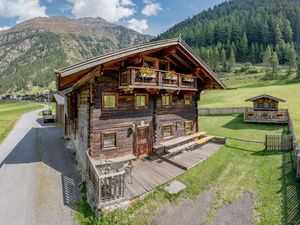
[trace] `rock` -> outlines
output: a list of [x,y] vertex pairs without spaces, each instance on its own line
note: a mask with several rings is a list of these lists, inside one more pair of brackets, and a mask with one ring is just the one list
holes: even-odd
[[178,181],[173,181],[169,186],[165,187],[165,191],[169,193],[170,194],[175,194],[185,189],[186,189],[186,185],[185,185],[182,183]]

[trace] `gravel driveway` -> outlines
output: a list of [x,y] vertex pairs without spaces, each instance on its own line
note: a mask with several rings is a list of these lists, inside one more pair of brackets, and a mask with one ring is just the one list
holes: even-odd
[[62,136],[62,129],[56,128],[53,124],[47,125],[43,124],[42,120],[37,114],[38,110],[26,114],[21,117],[16,126],[0,146],[0,225],[64,225],[75,224],[73,217],[74,209],[74,202],[77,200],[78,194],[76,187],[80,179],[80,175],[76,167],[73,154],[65,148]]

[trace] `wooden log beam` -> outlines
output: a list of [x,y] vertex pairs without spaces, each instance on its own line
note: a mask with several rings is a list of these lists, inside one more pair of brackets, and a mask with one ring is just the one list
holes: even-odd
[[175,53],[171,55],[175,58],[186,67],[189,68],[190,68],[192,67],[181,58],[176,54],[176,51]]
[[73,85],[73,90],[74,90],[86,83],[90,80],[96,76],[100,76],[100,72],[101,66],[98,66],[90,72],[88,73],[84,76],[78,81]]
[[166,56],[163,57],[166,59],[171,63],[177,67],[180,68],[182,67],[180,66],[175,62],[168,57]]
[[172,47],[173,48],[169,48],[163,51],[161,55],[163,57],[171,55],[176,54],[176,48]]

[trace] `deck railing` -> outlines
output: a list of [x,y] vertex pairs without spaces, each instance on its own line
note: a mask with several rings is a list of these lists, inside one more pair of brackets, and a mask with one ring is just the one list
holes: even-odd
[[125,196],[125,170],[117,171],[110,171],[107,173],[102,173],[100,168],[97,168],[93,163],[88,153],[86,153],[87,157],[87,169],[85,179],[87,186],[87,195],[89,204],[97,209],[116,204],[116,203],[124,200]]
[[276,111],[270,111],[266,110],[262,111],[263,110],[257,111],[256,111],[252,108],[246,108],[245,112],[244,113],[244,121],[247,122],[257,122],[276,123],[288,123],[289,121],[288,109],[279,109]]
[[197,90],[197,79],[194,77],[190,77],[190,75],[177,73],[170,75],[170,72],[161,70],[151,69],[149,73],[143,73],[143,68],[139,67],[129,67],[120,73],[120,87],[148,88],[161,89],[176,89],[193,90]]

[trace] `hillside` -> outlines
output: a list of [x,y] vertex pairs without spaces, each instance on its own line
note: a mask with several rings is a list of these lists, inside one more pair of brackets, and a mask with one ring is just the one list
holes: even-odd
[[[293,67],[295,63],[295,54],[294,47],[299,53],[300,39],[300,0],[233,0],[221,4],[198,14],[174,26],[164,33],[158,36],[158,39],[162,39],[177,36],[181,34],[183,39],[195,49],[201,56],[206,61],[216,70],[225,70],[235,61],[240,62],[263,63],[264,57],[268,44],[272,52],[275,52],[280,64],[291,64]],[[229,65],[224,65],[228,62]]]
[[50,17],[46,18],[36,18],[23,22],[8,30],[0,31],[0,95],[6,93],[29,89],[36,86],[44,88],[50,85],[54,86],[55,75],[54,70],[98,55],[124,47],[149,41],[152,37],[148,35],[144,35],[132,30],[119,25],[112,24],[100,18],[92,18],[72,19],[65,17]]

